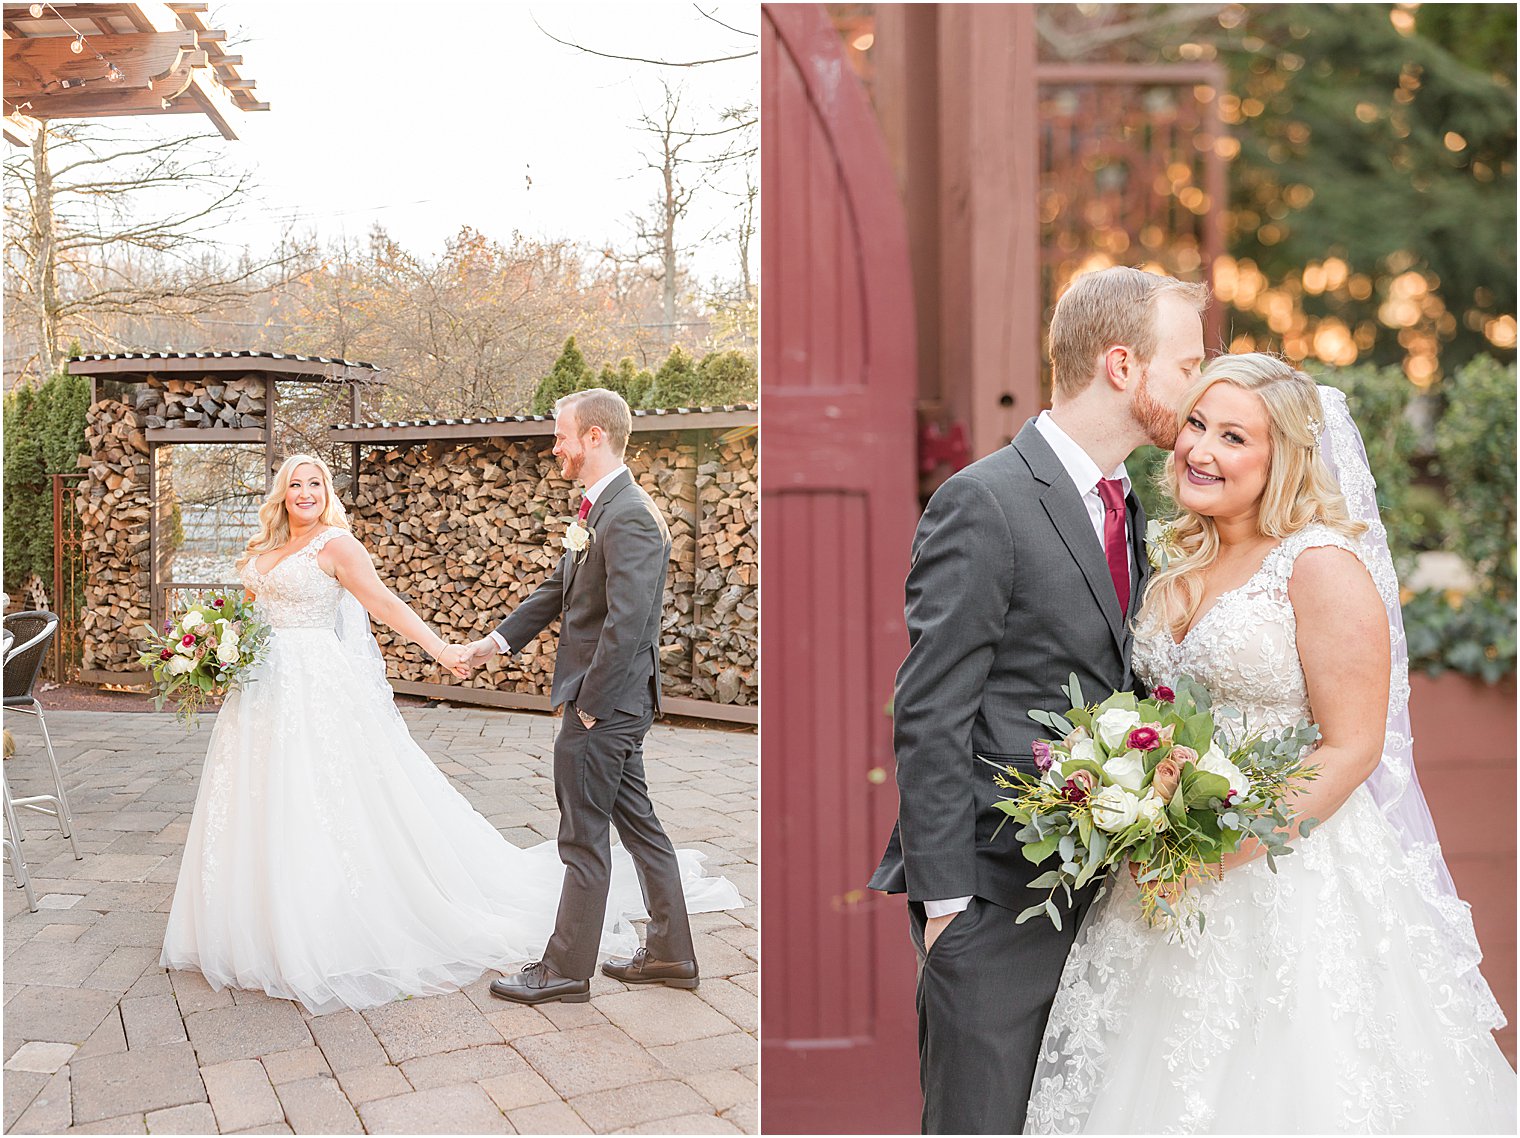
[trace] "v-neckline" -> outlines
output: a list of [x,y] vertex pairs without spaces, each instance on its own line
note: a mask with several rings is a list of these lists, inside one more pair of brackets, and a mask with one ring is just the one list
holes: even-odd
[[266,579],[283,564],[302,553],[314,543],[321,534],[331,527],[324,527],[319,530],[301,546],[295,550],[286,554],[274,563],[268,571],[259,569],[256,556],[253,563],[254,572],[259,576]]
[[1253,584],[1277,552],[1282,548],[1283,542],[1280,540],[1268,549],[1261,562],[1249,577],[1240,584],[1219,594],[1208,608],[1199,616],[1180,639],[1174,639],[1171,633],[1167,632],[1167,637],[1175,650],[1184,646],[1190,638],[1225,600],[1235,594],[1243,591]]

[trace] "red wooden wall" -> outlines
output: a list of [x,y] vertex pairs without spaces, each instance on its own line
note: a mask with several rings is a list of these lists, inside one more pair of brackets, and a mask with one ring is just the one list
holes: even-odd
[[903,903],[864,890],[897,811],[888,702],[906,642],[901,593],[916,514],[914,317],[904,218],[876,121],[821,7],[767,6],[763,20],[763,231],[762,412],[766,434],[761,468],[764,683],[761,704],[762,785],[763,1125],[766,1133],[903,1131],[916,1128],[918,1109],[912,955]]

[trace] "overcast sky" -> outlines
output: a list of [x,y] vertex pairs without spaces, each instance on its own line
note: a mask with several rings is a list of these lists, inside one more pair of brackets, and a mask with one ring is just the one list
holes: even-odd
[[[677,60],[701,59],[756,51],[759,5],[704,0],[701,12],[693,3],[490,3],[471,0],[438,5],[339,0],[227,0],[212,7],[209,23],[244,41],[228,49],[244,56],[243,76],[257,80],[257,97],[272,104],[271,111],[239,116],[239,141],[227,143],[228,152],[257,172],[261,206],[224,236],[256,246],[271,244],[287,229],[363,236],[377,221],[411,251],[436,256],[448,236],[467,224],[505,243],[516,229],[530,236],[629,245],[629,214],[645,208],[658,190],[657,174],[641,167],[642,136],[633,128],[640,109],[660,106],[660,79],[685,86],[691,125],[711,127],[724,107],[758,102],[759,56],[691,68],[665,68],[601,58],[556,44],[539,30],[605,52]],[[702,234],[719,224],[733,200],[709,191],[689,224],[688,235]],[[702,252],[696,262],[699,278],[736,275],[734,253],[726,246]],[[177,126],[186,120],[170,115],[156,122]],[[738,32],[701,15],[704,10]]]

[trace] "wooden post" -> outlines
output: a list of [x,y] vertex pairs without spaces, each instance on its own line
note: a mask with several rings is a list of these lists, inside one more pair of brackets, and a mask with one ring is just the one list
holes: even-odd
[[266,493],[272,485],[273,476],[276,470],[274,449],[275,445],[274,429],[276,408],[276,382],[273,374],[265,373],[265,390],[266,400],[265,421]]
[[[357,501],[360,451],[358,442],[353,442],[350,448],[351,481],[350,488],[350,505]],[[356,424],[360,423],[361,407],[361,392],[359,382],[350,378],[350,423]]]

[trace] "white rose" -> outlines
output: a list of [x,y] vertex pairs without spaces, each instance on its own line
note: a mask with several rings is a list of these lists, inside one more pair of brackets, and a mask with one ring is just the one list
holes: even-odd
[[1070,758],[1089,761],[1096,763],[1098,758],[1094,742],[1087,737],[1076,741],[1070,748]]
[[1140,751],[1130,750],[1111,758],[1103,766],[1104,773],[1111,781],[1127,789],[1138,793],[1143,786],[1144,778],[1144,761]]
[[1234,764],[1227,759],[1216,743],[1212,743],[1208,751],[1195,763],[1198,769],[1226,778],[1230,787],[1238,796],[1243,797],[1250,793],[1251,784],[1246,775]]
[[216,651],[217,659],[222,665],[230,665],[236,663],[240,656],[240,649],[235,639],[224,638]]
[[563,539],[565,547],[572,552],[578,553],[585,549],[589,541],[590,531],[578,521],[574,521],[569,526]]
[[1153,790],[1147,790],[1145,796],[1140,799],[1137,805],[1137,817],[1149,824],[1154,831],[1160,832],[1168,828],[1169,822],[1166,813],[1167,803],[1160,798]]
[[1111,832],[1118,832],[1135,822],[1138,815],[1139,799],[1121,786],[1105,786],[1093,796],[1091,803],[1093,823],[1101,829]]
[[1102,713],[1097,719],[1095,725],[1098,736],[1111,752],[1123,744],[1130,731],[1141,724],[1141,717],[1137,711],[1131,711],[1120,708],[1113,708]]
[[193,656],[196,644],[186,645],[181,637],[181,639],[174,648],[175,652],[183,656],[188,657]]
[[196,661],[187,656],[177,655],[168,662],[167,669],[171,675],[178,675],[186,673],[193,669]]
[[192,629],[205,621],[205,616],[200,610],[190,609],[185,615],[180,624],[180,628],[182,632],[188,632]]

